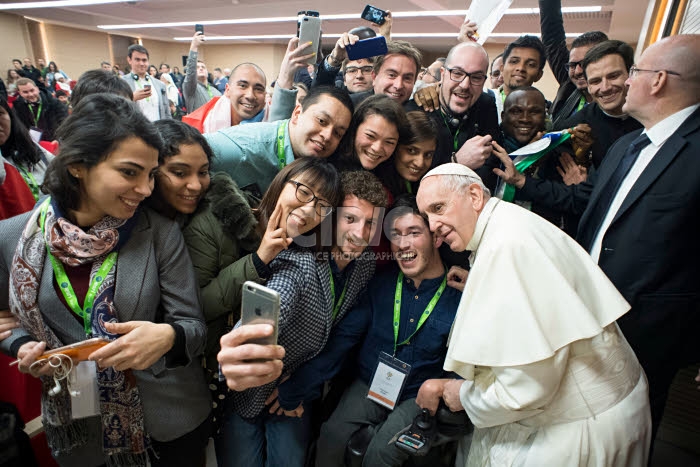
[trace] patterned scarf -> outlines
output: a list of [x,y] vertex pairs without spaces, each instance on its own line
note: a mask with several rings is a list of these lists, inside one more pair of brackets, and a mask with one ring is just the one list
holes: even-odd
[[[30,217],[19,240],[12,263],[10,277],[10,309],[20,320],[22,327],[38,341],[46,341],[48,350],[64,345],[44,321],[38,303],[43,269],[48,248],[53,256],[63,264],[70,266],[92,263],[91,281],[109,253],[120,248],[127,240],[134,224],[136,216],[127,221],[106,216],[86,232],[74,225],[62,216],[56,204],[47,199]],[[107,459],[107,465],[121,465],[146,466],[150,439],[145,431],[140,395],[131,371],[120,372],[111,368],[97,369],[97,382],[99,391],[103,438],[103,450]],[[54,383],[52,378],[43,377],[42,414],[49,445],[55,455],[67,455],[75,448],[87,442],[87,425],[84,419],[71,420],[71,398],[65,386],[57,396],[47,396]],[[118,322],[114,302],[114,292],[116,273],[116,263],[99,286],[91,315],[91,326],[93,337],[104,337],[112,341],[118,337],[105,331],[104,322]],[[43,231],[41,227],[42,211],[46,212]]]

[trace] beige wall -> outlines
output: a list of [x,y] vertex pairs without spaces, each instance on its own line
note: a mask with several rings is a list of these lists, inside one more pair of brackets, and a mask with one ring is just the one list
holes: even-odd
[[44,28],[46,40],[46,47],[47,57],[43,57],[48,62],[53,61],[72,79],[77,79],[85,70],[99,68],[101,61],[110,59],[108,40],[108,35],[104,33],[75,29],[67,27],[49,24],[45,24]]
[[6,78],[8,69],[12,68],[12,61],[15,57],[21,60],[26,57],[32,57],[31,49],[29,45],[27,28],[23,18],[19,16],[2,13],[0,13],[0,75],[3,80]]

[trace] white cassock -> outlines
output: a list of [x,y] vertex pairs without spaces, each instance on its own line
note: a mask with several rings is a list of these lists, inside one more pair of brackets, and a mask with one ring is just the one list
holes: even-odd
[[465,378],[460,391],[461,402],[476,428],[466,466],[517,466],[646,466],[651,433],[651,426],[646,377],[635,355],[614,321],[631,308],[589,255],[573,240],[547,221],[518,206],[491,197],[478,217],[474,236],[469,244],[471,268],[453,327],[444,368]]

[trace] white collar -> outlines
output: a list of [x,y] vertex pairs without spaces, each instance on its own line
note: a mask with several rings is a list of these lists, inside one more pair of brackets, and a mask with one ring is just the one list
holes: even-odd
[[686,119],[700,107],[700,104],[696,104],[685,108],[665,118],[649,129],[644,131],[651,141],[654,146],[658,147],[665,143],[665,142],[671,135],[677,131],[680,126],[684,123]]

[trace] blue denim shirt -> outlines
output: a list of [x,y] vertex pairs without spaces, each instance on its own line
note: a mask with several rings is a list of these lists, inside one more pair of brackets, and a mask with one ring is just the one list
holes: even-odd
[[[279,386],[279,398],[281,406],[287,410],[293,410],[303,401],[312,401],[320,396],[323,382],[332,378],[338,373],[347,354],[356,344],[363,342],[358,357],[359,377],[366,384],[370,384],[381,352],[393,354],[394,341],[393,328],[393,304],[399,268],[395,264],[370,282],[362,299],[334,328],[322,353],[299,368],[291,378]],[[462,293],[448,286],[432,312],[419,331],[407,344],[398,347],[395,357],[412,366],[399,401],[416,397],[419,388],[426,379],[444,377],[443,364],[447,349],[447,341]],[[442,282],[444,275],[437,278],[422,281],[417,290],[411,279],[404,278],[403,284],[398,342],[402,342],[413,333],[422,314]]]
[[215,133],[209,133],[204,135],[216,156],[212,162],[212,171],[223,171],[230,175],[240,188],[245,188],[255,183],[261,194],[264,194],[273,179],[279,171],[276,145],[278,124],[282,123],[285,127],[284,144],[283,146],[287,164],[291,163],[294,159],[289,133],[288,120],[278,122],[261,122],[238,125],[220,130]]

